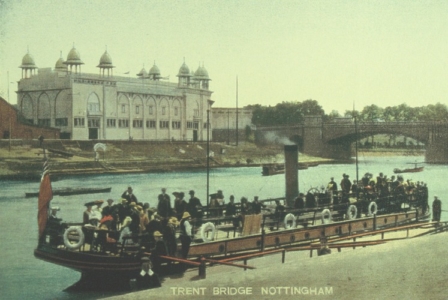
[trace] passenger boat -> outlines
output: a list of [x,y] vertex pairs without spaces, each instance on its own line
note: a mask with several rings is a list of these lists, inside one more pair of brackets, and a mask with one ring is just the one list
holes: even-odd
[[[224,216],[224,205],[220,211],[213,211],[214,218],[206,207],[203,219],[192,221],[196,237],[190,247],[187,261],[173,256],[166,258],[172,261],[199,265],[203,257],[216,259],[272,249],[285,248],[312,244],[322,238],[349,238],[360,233],[374,233],[386,228],[399,229],[410,224],[420,223],[430,216],[426,187],[416,189],[411,193],[381,197],[359,188],[357,193],[341,198],[327,191],[316,191],[308,196],[315,200],[315,205],[302,209],[287,208],[281,213],[269,211],[269,207],[261,214],[238,216]],[[75,270],[82,274],[78,285],[88,287],[93,283],[102,287],[125,286],[131,279],[138,278],[143,268],[142,258],[151,256],[150,250],[142,248],[144,235],[134,236],[135,244],[130,246],[114,243],[108,245],[106,235],[113,232],[85,226],[60,222],[54,227],[48,218],[48,209],[52,196],[50,177],[48,173],[44,174],[40,186],[38,219],[39,225],[39,241],[34,253],[36,258]],[[268,199],[263,201],[267,204],[275,199]]]
[[270,176],[280,174],[284,174],[285,171],[284,164],[263,164],[262,167],[262,175],[265,176]]
[[[75,188],[66,187],[66,188],[53,189],[53,195],[64,196],[75,195],[84,194],[103,193],[107,193],[111,192],[112,187],[102,188]],[[37,197],[39,194],[39,192],[26,192],[25,195],[27,197]]]
[[[243,226],[233,225],[234,217],[223,217],[205,218],[201,220],[202,225],[196,224],[196,238],[191,245],[188,258],[193,261],[198,261],[200,257],[225,257],[253,251],[264,251],[281,247],[285,248],[295,246],[306,245],[321,238],[348,237],[361,232],[373,232],[386,228],[397,228],[401,226],[423,221],[429,217],[429,209],[424,207],[424,200],[418,199],[414,195],[407,200],[398,201],[392,197],[369,202],[361,201],[354,202],[349,205],[322,205],[313,209],[295,210],[289,209],[279,218],[270,213],[245,216]],[[47,230],[34,252],[36,258],[72,269],[82,274],[79,285],[86,286],[93,282],[103,286],[125,286],[130,279],[137,278],[142,268],[142,258],[151,254],[137,247],[130,248],[123,245],[116,245],[115,252],[108,250],[104,244],[104,235],[108,232],[95,229],[90,229],[95,236],[94,240],[86,241],[87,230],[78,224],[63,224],[64,230],[57,233]]]
[[[270,176],[280,174],[284,174],[285,172],[285,168],[284,164],[279,164],[273,163],[275,164],[263,164],[262,167],[262,175],[265,176]],[[298,165],[298,170],[303,170],[308,168],[309,166],[308,164],[302,163],[304,164],[300,163]],[[312,166],[316,166],[319,164],[314,164],[314,163],[310,165]]]

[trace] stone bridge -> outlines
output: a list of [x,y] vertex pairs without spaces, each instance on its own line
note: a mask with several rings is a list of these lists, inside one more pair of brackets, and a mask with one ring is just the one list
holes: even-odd
[[421,143],[425,144],[426,150],[426,162],[431,163],[448,163],[448,122],[358,122],[356,127],[353,119],[341,118],[331,122],[323,122],[322,117],[307,117],[303,124],[299,124],[292,126],[258,127],[255,133],[256,143],[272,143],[287,144],[294,143],[299,146],[299,151],[310,155],[338,159],[349,159],[352,155],[352,145],[356,140],[360,140],[369,136],[380,134],[388,134],[403,135],[414,139]]

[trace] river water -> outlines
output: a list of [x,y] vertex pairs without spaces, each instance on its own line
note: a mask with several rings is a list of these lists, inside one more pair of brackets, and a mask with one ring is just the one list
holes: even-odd
[[[0,223],[4,236],[0,244],[1,249],[0,270],[0,294],[2,299],[93,299],[105,295],[94,293],[66,292],[65,289],[77,281],[80,276],[77,272],[35,259],[32,253],[37,243],[37,198],[25,198],[25,192],[38,191],[39,182],[11,181],[2,181]],[[132,186],[135,194],[140,202],[147,202],[152,206],[156,206],[158,193],[162,187],[167,188],[167,192],[182,191],[187,195],[189,190],[193,189],[204,205],[206,192],[206,172],[202,171],[154,174],[99,175],[68,177],[52,183],[53,188],[70,187],[112,187],[112,193],[70,196],[66,197],[54,196],[51,205],[60,207],[59,217],[68,222],[81,222],[85,203],[94,200],[111,198],[117,201],[128,185]],[[285,193],[285,175],[261,176],[261,167],[247,167],[245,168],[227,168],[210,170],[209,182],[210,194],[222,189],[226,200],[232,193],[238,201],[243,195],[252,200],[255,195],[261,199],[283,197]],[[351,180],[356,179],[356,168],[354,164],[323,164],[299,172],[299,190],[304,193],[311,188],[318,188],[327,184],[333,175],[336,182],[340,182],[343,173],[349,174]],[[368,171],[376,177],[380,171],[390,178],[393,169],[409,167],[407,163],[415,161],[424,161],[424,157],[388,156],[390,157],[359,157],[359,178]],[[447,188],[445,184],[446,165],[426,165],[423,172],[411,174],[404,174],[405,179],[427,182],[429,188],[430,204],[435,194],[441,198],[443,207],[447,207]],[[448,221],[448,213],[442,213],[442,220]]]

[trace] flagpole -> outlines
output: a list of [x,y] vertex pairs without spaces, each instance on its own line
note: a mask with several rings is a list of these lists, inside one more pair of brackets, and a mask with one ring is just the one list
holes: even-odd
[[236,76],[236,146],[238,146],[238,135],[239,137],[238,128],[238,76]]

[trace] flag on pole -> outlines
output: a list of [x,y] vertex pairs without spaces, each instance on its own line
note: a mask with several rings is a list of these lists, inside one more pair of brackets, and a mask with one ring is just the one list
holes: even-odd
[[39,239],[43,233],[47,223],[48,215],[49,204],[53,196],[50,178],[49,170],[45,170],[42,176],[39,192],[38,201],[38,217]]

